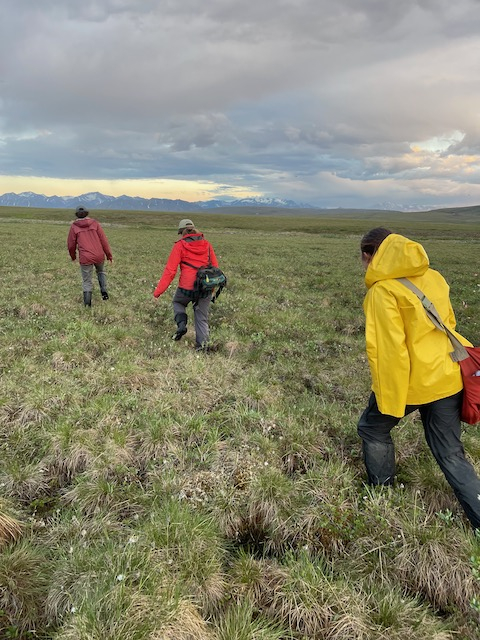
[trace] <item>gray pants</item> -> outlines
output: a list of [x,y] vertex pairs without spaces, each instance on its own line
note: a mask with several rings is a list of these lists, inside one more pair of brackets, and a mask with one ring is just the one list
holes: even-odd
[[107,291],[107,282],[106,273],[104,267],[104,262],[99,263],[87,265],[80,265],[82,278],[83,292],[92,292],[93,288],[92,277],[93,273],[93,269],[95,268],[101,292]]
[[209,331],[208,318],[211,299],[211,293],[208,297],[200,298],[196,301],[182,289],[177,288],[173,300],[173,305],[174,317],[178,314],[185,313],[189,303],[193,304],[196,341],[196,347],[202,347],[207,345],[209,337]]
[[[466,458],[461,439],[461,427],[460,414],[463,391],[454,395],[426,404],[417,406],[406,405],[405,416],[418,408],[422,421],[427,444],[474,528],[480,528],[480,480],[477,476],[473,467]],[[392,485],[395,474],[395,454],[393,441],[389,432],[400,422],[399,418],[380,413],[374,394],[372,392],[369,402],[358,423],[358,433],[363,442],[363,454],[369,482],[374,485]]]

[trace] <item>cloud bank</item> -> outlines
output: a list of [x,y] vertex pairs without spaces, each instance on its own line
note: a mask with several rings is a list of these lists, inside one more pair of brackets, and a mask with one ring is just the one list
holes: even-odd
[[178,180],[180,198],[182,181],[209,183],[222,196],[231,190],[287,198],[320,206],[371,206],[386,202],[439,206],[477,204],[480,200],[480,153],[479,74],[480,17],[479,0],[363,0],[246,0],[240,3],[235,0],[48,0],[3,0],[0,46],[0,172],[1,176],[44,177],[52,180],[102,181],[129,181],[137,188],[151,180]]

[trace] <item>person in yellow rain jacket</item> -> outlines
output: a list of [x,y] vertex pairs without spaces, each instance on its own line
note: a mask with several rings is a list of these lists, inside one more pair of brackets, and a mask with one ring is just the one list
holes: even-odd
[[421,302],[415,294],[397,279],[406,277],[432,301],[444,323],[466,347],[472,345],[455,331],[455,317],[449,297],[449,286],[440,273],[430,268],[428,256],[421,244],[379,227],[368,232],[361,240],[361,255],[365,270],[365,282],[368,290],[364,300],[366,348],[372,380],[372,392],[367,406],[358,423],[358,433],[362,441],[364,459],[369,483],[373,485],[392,485],[395,477],[395,452],[391,432],[402,417],[418,409],[422,420],[426,440],[436,460],[474,528],[480,528],[480,481],[465,454],[461,439],[461,425],[460,416],[463,386],[459,365],[450,358],[452,346],[446,334],[434,326],[427,316]]

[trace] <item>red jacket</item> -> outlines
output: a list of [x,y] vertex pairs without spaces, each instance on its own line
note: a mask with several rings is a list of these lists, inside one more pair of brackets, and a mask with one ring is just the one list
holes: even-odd
[[197,273],[197,269],[183,263],[188,262],[196,267],[207,266],[209,262],[214,266],[219,266],[215,253],[211,244],[204,238],[203,234],[196,234],[189,234],[184,236],[174,244],[163,273],[153,294],[156,299],[164,293],[175,277],[178,268],[180,265],[180,275],[178,287],[188,290],[193,290]]
[[99,222],[92,218],[87,217],[81,219],[75,220],[71,225],[67,241],[68,250],[72,259],[76,260],[76,250],[78,245],[79,261],[82,265],[98,264],[103,262],[106,256],[108,260],[112,260],[112,253],[106,236]]

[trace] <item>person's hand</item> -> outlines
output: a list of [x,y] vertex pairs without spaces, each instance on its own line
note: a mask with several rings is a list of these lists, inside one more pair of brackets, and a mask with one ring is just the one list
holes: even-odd
[[107,259],[112,265],[113,261],[113,257],[109,258]]

